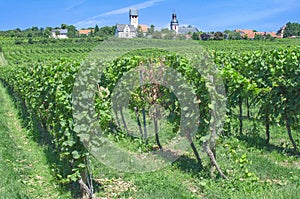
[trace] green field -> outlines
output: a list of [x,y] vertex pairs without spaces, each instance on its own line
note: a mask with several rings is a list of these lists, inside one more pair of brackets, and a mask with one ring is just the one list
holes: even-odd
[[[125,40],[94,41],[58,40],[52,43],[16,44],[13,38],[1,37],[0,42],[1,49],[0,60],[0,113],[0,173],[1,177],[0,198],[80,198],[84,192],[80,187],[81,179],[94,193],[95,198],[300,198],[300,128],[299,124],[300,114],[300,39],[279,39],[272,41],[195,41],[149,40],[141,39]],[[142,135],[144,131],[140,128],[141,136],[132,137],[123,129],[118,128],[119,122],[128,128],[132,127],[124,122],[124,114],[120,111],[120,117],[114,120],[110,111],[112,106],[112,94],[118,81],[132,69],[143,64],[152,66],[165,65],[181,73],[193,88],[198,100],[200,113],[198,130],[192,141],[202,162],[197,161],[194,150],[179,151],[179,158],[160,170],[142,173],[122,172],[106,166],[88,153],[77,135],[89,132],[91,122],[84,126],[73,128],[82,120],[92,121],[97,118],[96,122],[103,130],[103,136],[120,147],[136,154],[141,154],[157,150],[160,147],[156,138],[145,139]],[[130,115],[125,115],[125,119],[131,118],[135,121],[139,119],[143,128],[143,116],[149,126],[147,134],[155,134],[150,110],[153,104],[160,104],[167,118],[159,124],[164,127],[158,136],[163,149],[170,140],[177,135],[180,124],[181,111],[185,108],[178,102],[180,97],[171,90],[153,83],[148,83],[135,90],[131,95],[128,109]],[[75,101],[73,91],[74,85],[86,89],[90,85],[84,78],[76,83],[80,69],[89,66],[81,73],[93,78],[101,62],[106,67],[101,78],[96,77],[97,87],[92,88],[95,115],[73,115]],[[217,146],[209,148],[215,152],[216,161],[227,180],[211,163],[210,158],[202,147],[207,141],[203,135],[213,135],[210,125],[215,124],[211,112],[219,113],[212,101],[211,91],[216,91],[217,96],[226,101],[226,113],[223,130],[215,140]],[[203,63],[218,69],[226,93],[226,97],[218,90],[220,86],[212,85],[205,71],[201,74],[193,68],[192,61],[195,56]],[[79,109],[88,105],[77,102]],[[79,95],[84,99],[90,94]]]

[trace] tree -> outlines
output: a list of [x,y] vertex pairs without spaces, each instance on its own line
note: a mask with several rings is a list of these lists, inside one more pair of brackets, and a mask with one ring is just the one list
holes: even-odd
[[61,29],[67,29],[68,28],[67,24],[61,24]]
[[242,38],[241,34],[239,32],[231,31],[233,32],[229,33],[229,38],[227,39],[239,40],[243,39]]
[[154,31],[152,35],[152,38],[157,39],[162,39],[162,33],[159,31]]
[[176,39],[181,40],[186,40],[186,36],[183,34],[177,34],[176,37]]
[[144,34],[141,27],[142,26],[138,26],[137,35],[138,38],[143,38],[144,36]]
[[155,30],[155,26],[153,24],[149,27],[151,28],[148,28],[148,34],[152,35],[153,34]]
[[254,39],[255,40],[263,40],[265,38],[263,36],[259,34],[255,34]]
[[209,40],[210,39],[210,35],[205,33],[204,33],[199,36],[201,36],[201,40]]
[[267,34],[265,38],[267,40],[274,41],[272,40],[276,39],[269,34]]
[[176,35],[176,33],[172,31],[168,32],[163,34],[163,39],[165,39],[170,40],[175,39]]
[[49,37],[48,38],[51,36],[51,32],[52,28],[50,27],[46,27],[46,28],[43,33],[44,38],[45,37]]
[[225,34],[229,34],[233,31],[227,30],[225,30],[224,32]]
[[200,38],[199,37],[199,33],[194,32],[192,35],[192,39],[195,40],[199,40]]
[[162,28],[161,31],[161,33],[166,34],[170,32],[171,31],[167,28]]
[[100,30],[98,25],[96,24],[94,29],[94,33],[100,32],[98,31]]
[[115,35],[116,27],[117,26],[105,26],[98,29],[100,30],[96,32],[95,30],[95,35],[103,37],[111,37]]
[[35,26],[34,25],[31,29],[31,31],[36,32],[40,31],[39,30],[39,28]]
[[43,36],[44,28],[42,28],[38,29],[38,31],[36,33],[36,34],[38,37],[42,37]]
[[67,25],[67,29],[68,31],[67,35],[69,38],[73,38],[77,37],[77,30],[75,26],[73,25],[69,25],[68,27]]
[[214,35],[215,40],[223,40],[224,38],[224,37],[223,33],[218,31],[218,33],[217,31]]
[[167,28],[162,28],[161,31],[160,30],[163,39],[168,39],[169,40],[174,39],[176,35],[175,31],[172,31]]
[[58,36],[60,35],[60,31],[58,29],[56,32],[55,30],[55,35]]
[[296,36],[300,36],[300,24],[298,23],[294,23],[288,22],[286,25],[286,27],[284,31],[284,37]]

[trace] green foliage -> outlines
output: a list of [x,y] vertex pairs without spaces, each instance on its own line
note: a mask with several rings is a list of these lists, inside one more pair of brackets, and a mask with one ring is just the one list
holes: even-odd
[[94,33],[97,33],[99,31],[99,27],[96,23],[94,30]]
[[98,31],[96,31],[96,27],[95,26],[95,31],[94,35],[103,37],[105,38],[114,36],[116,30],[116,26],[106,26],[99,28],[98,26]]
[[223,40],[224,38],[224,36],[222,32],[216,32],[214,35],[214,39],[217,40]]
[[192,39],[195,40],[200,40],[200,34],[195,32],[192,34]]
[[25,127],[24,121],[19,118],[22,111],[23,115],[25,110],[20,110],[21,105],[9,95],[9,89],[3,87],[2,82],[0,82],[0,151],[0,173],[1,177],[0,188],[0,192],[1,198],[58,198],[69,198],[71,197],[70,193],[59,186],[60,183],[56,180],[49,165],[49,159],[53,158],[53,151],[47,146],[43,145],[42,141],[37,143],[35,139],[35,133],[37,133],[41,141],[42,139],[40,133],[42,133],[37,131],[37,127],[30,124],[34,124],[31,122]]
[[[105,89],[108,89],[108,93],[112,93],[118,80],[128,71],[133,68],[149,64],[153,65],[158,64],[173,68],[184,76],[190,84],[194,86],[197,98],[201,102],[199,107],[202,114],[199,120],[201,124],[198,131],[203,133],[208,131],[209,111],[209,106],[210,98],[203,78],[191,65],[187,59],[174,53],[158,49],[138,49],[138,50],[130,52],[112,62],[105,70],[104,75],[99,84]],[[133,95],[130,106],[133,111],[133,107],[137,106],[140,111],[142,106],[146,107],[147,111],[153,104],[160,103],[165,109],[170,111],[169,116],[172,121],[176,123],[175,126],[179,126],[180,116],[180,106],[174,94],[168,89],[166,87],[160,86],[158,90],[159,100],[155,101],[151,93],[153,90],[153,85],[146,85],[137,90]],[[102,114],[98,113],[100,116],[102,123],[107,125],[101,127],[105,130],[111,122],[103,120],[107,119],[109,120],[112,118],[108,116],[110,107],[109,102],[111,98],[101,98],[101,100],[97,100],[97,105]],[[105,103],[106,110],[102,108]],[[143,90],[142,95],[138,94]]]
[[294,94],[300,90],[300,82],[298,76],[300,70],[299,57],[300,47],[293,47],[286,49],[277,49],[269,51],[260,51],[240,53],[239,54],[233,53],[215,53],[215,61],[222,69],[223,74],[227,90],[227,94],[229,105],[229,110],[234,107],[243,99],[249,99],[253,105],[259,107],[259,111],[256,117],[265,120],[265,124],[274,123],[285,124],[292,143],[293,143],[295,150],[296,146],[290,133],[290,127],[298,127],[297,122],[299,118],[300,111],[299,96]]
[[255,40],[263,40],[264,38],[265,37],[259,34],[255,34],[254,39]]
[[284,31],[284,37],[296,36],[300,36],[300,24],[298,23],[294,23],[288,22],[286,25],[286,27]]
[[67,35],[69,38],[73,38],[77,37],[78,33],[77,35],[77,30],[75,26],[73,25],[70,25],[66,26],[66,27],[68,31]]
[[14,66],[2,70],[1,72],[3,81],[9,82],[12,89],[25,103],[27,107],[32,113],[38,117],[44,127],[49,133],[52,139],[51,141],[54,145],[56,149],[55,153],[57,153],[61,159],[61,164],[57,165],[59,173],[59,175],[70,180],[75,180],[74,175],[78,177],[78,172],[83,169],[76,167],[83,162],[86,153],[82,145],[73,130],[72,108],[71,101],[71,95],[76,73],[80,64],[81,63],[65,59],[60,59],[60,60],[48,62],[39,62]]
[[[288,196],[295,196],[299,187],[298,170],[272,164],[279,156],[282,163],[287,160],[291,161],[287,157],[273,154],[266,158],[267,145],[262,150],[250,148],[247,144],[252,144],[258,148],[261,144],[262,123],[265,127],[267,117],[272,129],[272,141],[276,140],[276,145],[283,148],[290,147],[287,140],[281,141],[277,136],[283,132],[273,130],[274,125],[283,126],[287,124],[296,135],[295,143],[299,143],[299,117],[300,112],[299,95],[299,66],[300,48],[292,46],[296,40],[283,40],[271,42],[249,41],[218,41],[198,42],[213,55],[215,63],[221,72],[227,93],[228,103],[228,123],[232,126],[226,127],[229,135],[235,136],[236,107],[240,105],[245,108],[245,101],[249,100],[250,119],[254,121],[251,125],[251,129],[243,129],[244,136],[253,142],[242,141],[242,135],[238,140],[225,137],[227,141],[222,141],[217,152],[221,166],[229,177],[228,182],[210,178],[206,171],[198,172],[191,154],[186,159],[180,160],[168,169],[144,176],[134,175],[123,176],[126,180],[134,182],[140,189],[136,192],[129,190],[120,195],[125,197],[134,196],[158,196],[162,194],[169,198],[177,194],[179,198],[195,198],[199,196],[210,198],[223,198],[261,197],[274,191],[281,198],[288,189],[280,184],[287,185],[291,190]],[[37,43],[45,41],[34,38],[29,46],[24,38],[19,46],[14,45],[15,39],[7,39],[1,43],[10,66],[0,68],[0,78],[11,86],[12,90],[23,99],[28,109],[39,118],[49,133],[49,140],[55,147],[55,153],[61,158],[54,171],[57,177],[63,182],[77,181],[85,167],[84,159],[87,155],[73,128],[74,122],[72,117],[71,96],[75,76],[80,66],[80,62],[98,42],[88,42],[84,39],[73,39],[66,41],[47,40],[45,44]],[[100,124],[108,131],[115,127],[109,111],[111,107],[110,96],[116,83],[126,72],[142,63],[164,64],[179,71],[195,88],[195,92],[201,101],[199,107],[201,114],[200,121],[202,125],[196,138],[201,138],[201,134],[207,134],[210,118],[209,114],[213,105],[209,105],[210,99],[205,83],[205,79],[192,68],[187,58],[172,52],[156,49],[140,49],[121,56],[109,63],[99,84],[95,99],[97,112],[100,117]],[[170,120],[170,128],[166,129],[167,135],[163,140],[167,141],[173,136],[172,132],[178,123],[178,119],[180,115],[180,106],[174,94],[164,87],[159,87],[158,91],[163,96],[158,102],[171,113]],[[154,140],[150,140],[148,146],[139,138],[131,139],[125,132],[119,132],[115,134],[105,134],[112,140],[118,143],[121,147],[128,148],[134,152],[147,152],[153,150]],[[153,101],[146,95],[138,95],[143,90],[146,94],[153,90],[154,86],[150,84],[136,90],[130,99],[132,112],[134,106],[150,106]],[[108,56],[119,55],[119,49],[112,49],[108,46],[103,50]],[[174,41],[158,41],[167,45],[172,45]],[[272,173],[272,179],[267,178],[269,169]],[[110,176],[113,171],[105,171],[105,175]],[[133,40],[132,46],[137,42],[144,42],[141,40]],[[189,45],[188,40],[181,44]],[[99,170],[105,170],[103,164]],[[186,181],[191,184],[185,186]],[[37,31],[34,27],[32,31]]]

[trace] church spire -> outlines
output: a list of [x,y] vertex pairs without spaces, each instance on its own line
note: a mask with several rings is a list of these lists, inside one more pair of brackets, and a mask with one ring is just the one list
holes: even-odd
[[176,31],[174,32],[178,33],[179,25],[175,11],[172,15],[172,19],[170,23],[170,29]]

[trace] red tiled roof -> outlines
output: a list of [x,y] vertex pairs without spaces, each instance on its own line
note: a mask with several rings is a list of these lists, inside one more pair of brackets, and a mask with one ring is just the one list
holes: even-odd
[[277,35],[276,32],[267,32],[267,34],[269,34],[273,37],[281,37]]
[[80,30],[78,31],[79,35],[83,35],[83,34],[87,35],[95,31],[93,29],[89,29],[87,30]]
[[243,35],[243,38],[246,34],[247,36],[247,38],[253,39],[255,36],[255,32],[252,30],[235,30],[235,31],[240,33],[242,37]]
[[148,26],[147,25],[139,24],[138,26],[140,31],[145,33],[148,32]]
[[243,36],[247,35],[247,38],[252,39],[256,38],[255,37],[255,35],[260,35],[265,36],[269,34],[273,37],[275,38],[279,38],[281,36],[279,36],[274,32],[255,32],[252,30],[241,30],[237,29],[236,31],[235,29],[235,32],[239,32],[241,35],[241,36],[245,37]]

